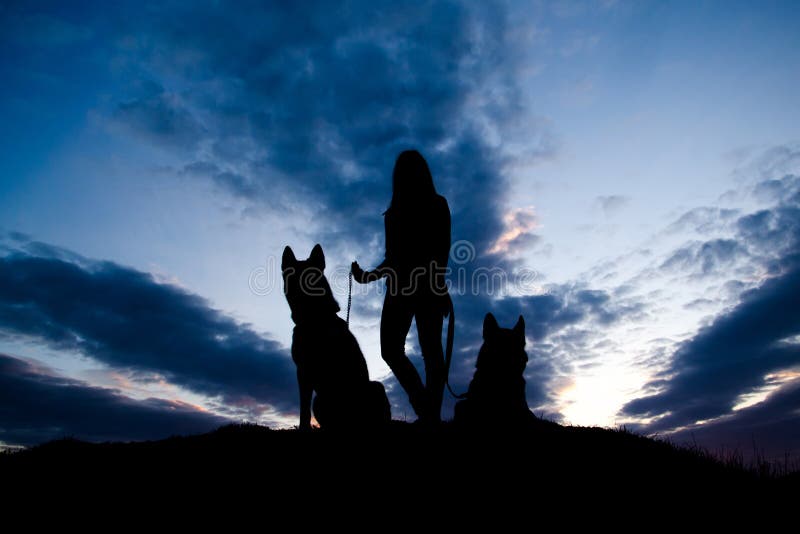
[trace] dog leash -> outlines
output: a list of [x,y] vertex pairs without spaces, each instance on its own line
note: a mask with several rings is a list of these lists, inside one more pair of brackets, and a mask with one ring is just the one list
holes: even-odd
[[346,316],[346,324],[349,330],[349,323],[351,307],[352,297],[353,274],[351,269],[350,274],[349,272],[348,289],[347,309]]
[[448,293],[446,296],[448,301],[449,313],[445,358],[445,370],[446,386],[450,394],[456,399],[463,399],[467,397],[467,393],[460,394],[456,394],[453,390],[449,382],[449,372],[451,364],[453,348],[455,322],[454,309],[452,299]]

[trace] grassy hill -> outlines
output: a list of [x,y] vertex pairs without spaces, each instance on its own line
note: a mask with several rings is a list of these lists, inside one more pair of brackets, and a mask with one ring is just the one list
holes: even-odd
[[204,492],[224,490],[220,498],[238,495],[273,503],[333,500],[340,498],[394,502],[413,507],[445,502],[462,507],[496,505],[513,508],[558,501],[590,502],[609,499],[619,504],[661,502],[666,498],[692,507],[716,497],[728,503],[741,502],[749,506],[783,496],[796,495],[800,485],[798,475],[785,476],[745,469],[736,462],[721,462],[707,454],[618,430],[562,426],[540,420],[527,428],[512,431],[496,428],[469,431],[449,423],[433,430],[395,421],[385,432],[343,435],[320,431],[273,430],[255,425],[230,425],[207,434],[146,442],[92,444],[70,439],[54,441],[19,452],[0,455],[0,472],[5,487],[25,488],[41,495],[64,496],[88,488],[93,495],[126,495],[146,490],[149,494],[202,496]]

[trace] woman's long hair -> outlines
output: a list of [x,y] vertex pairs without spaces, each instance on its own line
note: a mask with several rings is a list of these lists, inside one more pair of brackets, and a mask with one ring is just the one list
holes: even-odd
[[389,209],[403,209],[407,207],[421,204],[433,198],[436,194],[432,176],[427,163],[421,154],[416,150],[406,150],[399,155],[396,161],[393,172],[393,186],[392,197]]

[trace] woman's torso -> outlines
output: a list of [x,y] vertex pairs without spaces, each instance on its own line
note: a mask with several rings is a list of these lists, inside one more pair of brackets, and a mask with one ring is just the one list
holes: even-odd
[[392,206],[385,214],[386,238],[386,254],[387,264],[393,270],[394,280],[390,277],[390,282],[395,287],[416,293],[441,290],[450,246],[450,215],[446,200],[437,194],[430,199],[400,208]]

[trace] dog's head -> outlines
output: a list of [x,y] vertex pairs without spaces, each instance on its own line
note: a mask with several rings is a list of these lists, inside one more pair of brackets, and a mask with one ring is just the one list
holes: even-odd
[[318,243],[312,250],[308,260],[297,260],[291,248],[287,245],[283,252],[281,268],[284,286],[284,292],[290,307],[294,322],[299,323],[308,319],[315,319],[336,314],[340,308],[333,296],[330,286],[324,275],[325,259],[322,248]]
[[510,329],[500,327],[492,314],[488,313],[485,318],[483,328],[484,343],[480,350],[477,364],[478,368],[501,373],[505,375],[518,375],[524,372],[528,359],[525,349],[526,340],[524,318],[520,316],[515,326]]

